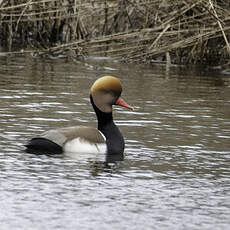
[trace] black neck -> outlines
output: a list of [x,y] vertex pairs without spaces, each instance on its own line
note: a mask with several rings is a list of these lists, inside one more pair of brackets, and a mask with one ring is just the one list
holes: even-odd
[[124,141],[123,137],[118,128],[113,121],[113,119],[112,112],[106,113],[98,109],[94,103],[92,96],[90,94],[90,97],[91,103],[97,116],[98,122],[98,130],[102,132],[105,136],[106,137],[106,141],[108,153],[108,155],[115,154],[121,155],[121,153],[123,158],[124,145]]

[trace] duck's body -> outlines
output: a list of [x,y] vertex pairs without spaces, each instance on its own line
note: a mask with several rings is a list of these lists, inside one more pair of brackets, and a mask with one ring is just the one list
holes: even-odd
[[64,152],[73,152],[80,153],[89,152],[96,148],[95,152],[101,152],[101,146],[104,145],[105,147],[105,138],[96,128],[84,126],[72,126],[74,127],[62,128],[58,129],[50,130],[42,134],[38,137],[32,138],[26,146],[35,152],[37,151],[42,153],[57,154]]
[[127,108],[132,109],[132,107],[125,103],[120,97],[121,92],[122,90],[120,82],[116,77],[107,76],[98,79],[91,88],[90,95],[90,99],[98,120],[98,128],[83,126],[76,126],[47,131],[40,136],[32,139],[26,145],[28,152],[51,154],[56,154],[65,153],[68,155],[88,153],[101,154],[106,154],[107,159],[118,155],[121,161],[123,159],[124,145],[124,140],[122,135],[118,128],[113,121],[112,110],[112,105],[116,104]]

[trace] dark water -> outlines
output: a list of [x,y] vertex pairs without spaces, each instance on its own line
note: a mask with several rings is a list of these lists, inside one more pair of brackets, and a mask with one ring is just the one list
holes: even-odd
[[[65,59],[33,58],[29,55],[25,57],[0,57],[0,99],[1,106],[0,133],[0,216],[1,230],[12,229],[54,230],[59,229],[163,229],[229,229],[230,223],[230,77],[213,72],[194,71],[187,68],[171,68],[167,73],[164,67],[121,63],[111,60],[92,59],[82,63],[69,63]],[[102,161],[96,162],[92,159],[73,159],[65,157],[36,156],[24,152],[23,144],[32,137],[48,129],[79,124],[96,125],[95,116],[88,99],[90,87],[94,80],[106,74],[114,75],[120,78],[123,84],[123,97],[127,102],[135,107],[135,111],[128,111],[121,108],[114,108],[114,117],[126,140],[125,162],[105,166]]]

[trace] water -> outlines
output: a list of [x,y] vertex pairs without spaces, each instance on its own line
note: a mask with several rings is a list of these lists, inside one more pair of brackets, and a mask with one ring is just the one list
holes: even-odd
[[[230,78],[215,72],[194,71],[187,68],[171,68],[169,72],[162,66],[137,65],[120,63],[113,60],[99,59],[90,59],[83,63],[69,63],[65,59],[33,58],[29,55],[25,57],[0,57],[1,100],[0,139],[0,208],[0,216],[1,230],[12,229],[54,230],[59,229],[144,229],[213,229],[217,230],[230,229],[230,172],[229,168],[230,158]],[[48,129],[80,124],[96,126],[94,113],[89,102],[89,88],[94,80],[100,76],[109,75],[119,76],[123,84],[123,98],[136,109],[132,112],[119,107],[114,109],[114,117],[126,140],[125,161],[107,166],[101,161],[90,159],[73,159],[66,157],[36,156],[24,152],[23,144],[32,137]]]

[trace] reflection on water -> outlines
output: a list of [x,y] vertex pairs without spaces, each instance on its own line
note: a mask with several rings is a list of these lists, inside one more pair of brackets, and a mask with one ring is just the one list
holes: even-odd
[[[63,59],[47,59],[28,57],[0,57],[1,99],[0,170],[0,206],[2,207],[0,215],[1,229],[139,229],[171,229],[173,225],[175,229],[228,229],[230,222],[230,188],[229,184],[230,174],[229,166],[230,140],[230,80],[229,76],[222,76],[216,72],[198,72],[172,66],[168,74],[163,66],[127,64],[107,59],[90,59],[83,63],[70,63]],[[57,157],[27,154],[23,150],[23,144],[32,137],[48,129],[83,124],[95,126],[95,116],[89,101],[89,88],[95,79],[106,74],[119,76],[123,84],[123,97],[131,105],[135,107],[135,111],[127,111],[119,107],[114,109],[114,118],[126,140],[125,161],[115,164],[108,164],[88,158],[79,160],[61,156]]]

